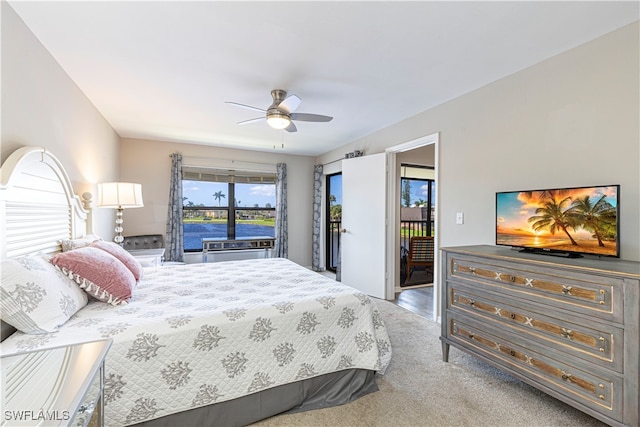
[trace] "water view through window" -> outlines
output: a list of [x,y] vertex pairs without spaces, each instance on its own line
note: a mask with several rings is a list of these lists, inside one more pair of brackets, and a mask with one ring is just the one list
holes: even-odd
[[269,237],[275,237],[275,184],[211,182],[183,180],[183,218],[184,248],[186,252],[202,250],[202,239],[207,238],[224,239],[239,239]]

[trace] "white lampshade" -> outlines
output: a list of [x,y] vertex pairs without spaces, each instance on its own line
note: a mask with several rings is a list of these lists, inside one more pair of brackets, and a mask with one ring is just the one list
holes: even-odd
[[143,203],[141,185],[136,183],[116,182],[98,184],[98,194],[97,207],[113,208],[118,208],[122,209],[127,208],[144,207]]

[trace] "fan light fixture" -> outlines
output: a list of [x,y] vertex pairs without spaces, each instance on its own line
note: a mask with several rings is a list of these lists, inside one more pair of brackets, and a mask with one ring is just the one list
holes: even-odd
[[275,112],[269,112],[267,115],[267,122],[272,128],[279,129],[285,129],[290,125],[291,121],[288,115],[284,114],[281,112],[276,110]]
[[275,129],[284,130],[291,133],[297,131],[295,121],[318,122],[329,122],[333,117],[316,114],[294,112],[300,104],[302,100],[297,96],[292,94],[287,96],[287,92],[280,89],[275,89],[271,91],[273,102],[266,110],[261,108],[251,106],[227,101],[226,103],[235,105],[244,108],[265,113],[264,116],[242,121],[237,124],[242,125],[266,120],[269,126]]

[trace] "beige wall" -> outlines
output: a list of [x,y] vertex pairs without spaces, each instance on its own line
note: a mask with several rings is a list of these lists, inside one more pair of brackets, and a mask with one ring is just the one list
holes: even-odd
[[275,164],[282,162],[287,163],[288,209],[288,224],[289,240],[288,247],[289,259],[305,266],[311,266],[311,238],[313,175],[313,157],[287,155],[279,153],[277,149],[270,153],[186,144],[133,139],[123,139],[121,143],[120,156],[121,180],[142,183],[144,204],[143,208],[125,210],[124,215],[125,234],[165,234],[168,203],[171,161],[169,154],[179,152],[185,157],[195,157]]
[[[106,121],[7,3],[3,1],[1,5],[1,61],[2,66],[1,127],[1,156],[3,161],[17,148],[27,145],[44,147],[54,154],[66,168],[76,193],[96,192],[98,182],[116,180],[118,175],[119,137]],[[98,210],[94,213],[95,231],[101,235],[113,236],[114,210]]]
[[[496,191],[602,184],[621,184],[621,202],[622,258],[640,261],[640,220],[639,27],[636,23],[349,144],[319,157],[317,163],[326,163],[342,158],[345,152],[362,149],[368,154],[440,131],[438,169],[439,237],[442,246],[483,243],[492,244],[494,237],[494,199]],[[180,144],[127,140],[122,141],[100,114],[29,30],[6,2],[2,2],[2,112],[1,155],[3,160],[18,147],[25,145],[43,146],[55,154],[66,167],[77,192],[95,191],[95,183],[117,179],[139,181],[144,185],[145,208],[125,212],[126,232],[164,232],[170,152],[180,151],[185,155],[263,162],[287,161],[289,169],[289,252],[292,259],[304,265],[310,265],[312,158]],[[96,232],[110,238],[113,234],[113,211],[96,208]],[[465,212],[465,225],[455,225],[455,212]]]
[[[640,147],[639,26],[637,22],[619,30],[382,130],[319,157],[317,163],[326,163],[342,157],[344,152],[361,149],[367,154],[382,152],[386,148],[440,131],[438,171],[438,230],[441,246],[473,244],[494,244],[495,192],[500,191],[593,185],[621,184],[621,255],[623,259],[640,261]],[[455,212],[465,212],[465,225],[455,225]]]

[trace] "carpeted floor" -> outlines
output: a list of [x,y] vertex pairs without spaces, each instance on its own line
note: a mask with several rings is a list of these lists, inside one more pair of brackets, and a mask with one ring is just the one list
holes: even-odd
[[450,352],[449,363],[443,363],[439,338],[440,325],[386,301],[376,300],[389,330],[393,351],[392,362],[384,376],[379,376],[377,381],[380,390],[346,405],[301,413],[280,415],[255,424],[261,427],[286,426],[439,426],[511,426],[515,427],[538,426],[561,426],[600,427],[605,425],[589,416],[454,348]]

